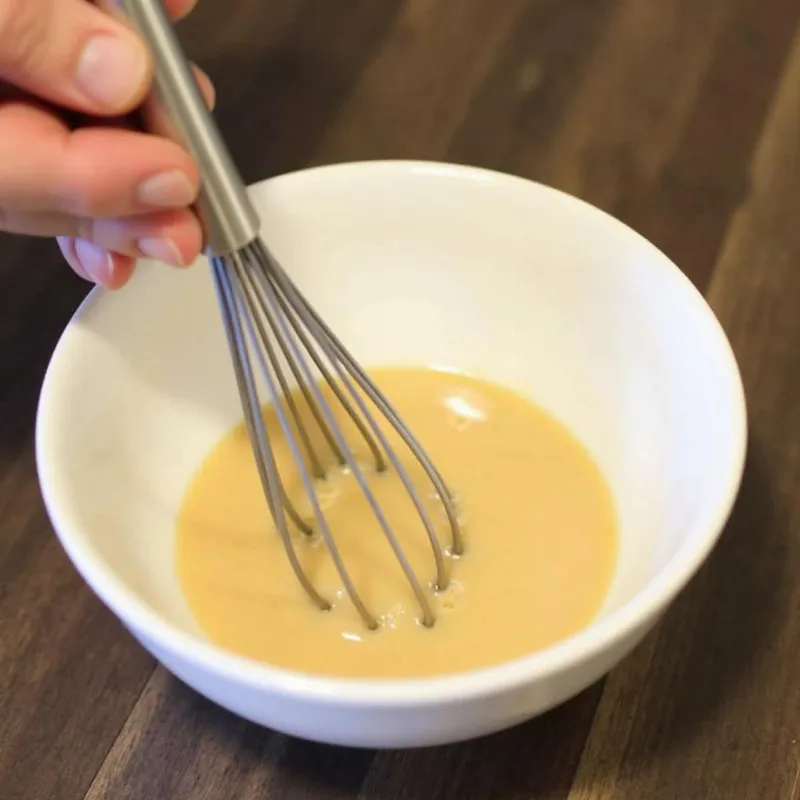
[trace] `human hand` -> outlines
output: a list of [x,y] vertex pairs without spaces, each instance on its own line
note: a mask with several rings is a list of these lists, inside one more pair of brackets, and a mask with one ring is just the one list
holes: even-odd
[[[82,277],[115,289],[129,280],[138,257],[149,256],[179,267],[191,263],[202,248],[202,231],[196,217],[188,208],[196,198],[200,181],[197,168],[189,154],[173,142],[127,128],[123,118],[141,104],[152,82],[152,66],[144,45],[131,30],[109,14],[113,0],[92,4],[86,0],[0,0],[0,230],[31,235],[56,236],[67,263]],[[188,13],[197,0],[163,0],[175,20]],[[214,100],[210,80],[197,70],[198,82],[210,104]],[[69,126],[66,111],[91,118],[76,128]]]

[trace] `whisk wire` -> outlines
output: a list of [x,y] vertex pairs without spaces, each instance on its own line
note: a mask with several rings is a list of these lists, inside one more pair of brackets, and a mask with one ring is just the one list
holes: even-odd
[[[364,494],[422,609],[424,624],[434,625],[432,606],[366,480],[309,366],[312,362],[363,438],[380,472],[391,464],[413,501],[429,538],[436,562],[436,588],[445,588],[447,579],[442,548],[428,514],[407,473],[366,404],[384,416],[427,474],[444,508],[451,528],[451,554],[460,555],[463,545],[454,499],[428,456],[383,395],[274,260],[259,236],[260,220],[221,135],[199,91],[190,66],[160,0],[118,0],[153,53],[155,86],[145,118],[156,133],[173,138],[197,159],[201,175],[201,191],[195,207],[202,223],[245,419],[265,496],[292,568],[305,591],[321,609],[331,606],[314,588],[300,562],[289,527],[289,520],[305,535],[312,531],[293,505],[282,482],[262,414],[253,361],[258,361],[283,431],[294,457],[320,533],[353,602],[369,628],[377,624],[355,589],[322,512],[305,459],[318,480],[325,466],[297,406],[301,394],[339,464],[348,467]],[[292,398],[282,360],[294,377],[300,392]]]
[[[409,495],[421,519],[434,555],[436,570],[435,589],[440,590],[446,589],[449,581],[442,551],[435,528],[407,471],[396,455],[376,421],[350,379],[346,365],[342,364],[335,351],[327,342],[314,319],[306,319],[306,323],[312,331],[321,349],[329,360],[340,382],[345,388],[375,437],[378,441]],[[404,566],[407,562],[396,538],[387,524],[387,534],[395,554]],[[371,504],[383,527],[383,514],[379,507],[370,500]],[[275,283],[280,284],[276,278]]]
[[[373,629],[377,628],[377,620],[369,613],[356,589],[322,511],[312,478],[302,458],[302,454],[292,433],[288,418],[281,404],[281,399],[270,368],[258,349],[258,341],[252,319],[256,311],[252,297],[243,292],[251,316],[245,316],[245,325],[249,330],[251,342],[258,356],[270,399],[297,468],[321,537],[329,552],[347,593],[368,628]],[[235,263],[234,269],[238,278],[243,281],[243,273],[247,268],[240,263]],[[262,419],[259,415],[257,423],[261,433],[265,433]],[[266,444],[269,449],[268,436],[258,436],[258,441]],[[266,305],[263,310],[267,314],[272,315],[274,310]],[[330,603],[323,599],[324,603],[330,608]]]
[[[248,284],[251,292],[245,293],[252,315],[252,321],[258,334],[259,343],[266,352],[272,369],[280,386],[283,400],[289,409],[311,465],[315,479],[324,479],[325,470],[317,453],[291,390],[285,376],[270,336],[265,329],[262,317],[266,319],[273,332],[275,340],[279,342],[281,350],[295,378],[300,374],[284,342],[276,333],[271,316],[256,288],[256,284],[252,277],[252,270],[246,269],[237,270],[237,277]],[[261,300],[257,309],[254,298]],[[314,404],[312,412],[319,413]],[[304,384],[302,388],[307,390]]]
[[[358,385],[388,420],[430,479],[445,510],[452,536],[451,553],[456,556],[463,554],[463,537],[456,507],[451,494],[442,477],[416,438],[403,422],[391,404],[316,311],[299,291],[291,279],[259,239],[256,245],[261,252],[265,264],[269,264],[271,274],[292,305],[308,327],[316,327],[318,340],[323,348],[323,342],[329,343],[326,353],[333,364],[342,363]],[[384,441],[384,451],[391,457],[392,451]],[[367,411],[365,418],[372,419]]]
[[[434,624],[435,618],[429,601],[409,561],[366,479],[362,469],[342,433],[329,407],[325,402],[318,386],[284,318],[275,312],[277,304],[277,291],[271,280],[268,270],[263,268],[254,273],[260,280],[265,293],[269,300],[268,311],[282,338],[290,349],[319,408],[325,421],[346,461],[347,467],[363,493],[410,585],[423,611],[422,623],[429,627]],[[347,573],[337,546],[330,535],[328,527],[312,486],[306,486],[321,531],[328,530],[325,540],[349,595],[360,612],[364,605],[351,581],[344,578]],[[374,617],[364,610],[362,617],[370,628],[378,627]],[[338,363],[333,359],[332,365],[338,372]],[[285,435],[292,436],[287,426],[284,430]],[[321,349],[325,350],[323,342],[319,342]],[[358,397],[354,394],[353,399],[359,401]],[[340,378],[347,378],[342,374]]]
[[[298,338],[325,382],[340,403],[355,426],[369,449],[375,464],[376,471],[381,472],[385,471],[386,465],[384,455],[362,419],[358,415],[346,396],[333,377],[306,334],[302,327],[302,320],[298,318],[298,313],[290,307],[280,290],[280,286],[276,284],[279,290],[276,295],[282,310],[292,326]],[[321,416],[316,419],[324,432],[331,434]],[[338,453],[338,446],[334,444],[333,450]],[[317,403],[312,403],[315,408]]]
[[285,494],[261,418],[261,409],[246,338],[238,312],[241,300],[236,297],[234,284],[230,277],[227,264],[222,259],[212,259],[212,273],[231,353],[235,376],[239,390],[245,422],[253,449],[259,475],[268,505],[292,569],[301,586],[310,598],[323,610],[329,610],[331,606],[316,590],[302,568],[292,544],[286,521],[284,500]]
[[[280,338],[277,331],[273,328],[273,333],[278,341],[284,358],[288,364],[300,392],[303,396],[306,405],[336,460],[341,466],[345,465],[345,460],[337,445],[335,440],[325,424],[320,411],[293,358],[290,350]],[[302,331],[297,328],[294,318],[289,317],[297,336],[302,339]],[[258,286],[255,282],[254,287]],[[261,290],[256,288],[257,292]]]

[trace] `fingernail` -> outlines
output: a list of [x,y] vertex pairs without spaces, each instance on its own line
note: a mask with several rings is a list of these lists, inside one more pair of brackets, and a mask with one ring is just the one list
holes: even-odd
[[78,258],[83,269],[91,280],[99,284],[106,284],[110,281],[113,271],[113,259],[108,252],[89,241],[78,239],[75,243],[75,253]]
[[186,174],[178,170],[171,170],[148,178],[139,185],[137,195],[139,202],[146,205],[165,208],[185,208],[196,200],[196,191]]
[[85,46],[78,61],[75,78],[78,85],[89,98],[100,104],[109,112],[124,108],[139,93],[148,73],[148,60],[143,46],[132,36],[115,36],[104,34],[91,38]]
[[180,267],[185,266],[184,260],[178,248],[173,241],[167,238],[149,237],[145,237],[139,240],[138,245],[141,252],[148,257],[165,263],[174,266]]

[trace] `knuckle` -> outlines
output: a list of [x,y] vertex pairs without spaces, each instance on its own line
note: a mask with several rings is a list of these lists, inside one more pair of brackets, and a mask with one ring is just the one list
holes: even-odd
[[96,230],[95,221],[90,218],[79,218],[76,223],[76,238],[83,239],[89,241],[94,241],[96,236]]
[[56,193],[58,212],[83,218],[90,218],[97,215],[99,205],[95,199],[86,193],[85,188],[76,181],[64,180],[58,188]]
[[[92,174],[81,170],[69,170],[54,183],[53,190],[54,201],[58,212],[67,215],[80,218],[87,223],[94,218],[106,216],[105,212],[107,203],[106,198],[102,197],[95,186],[87,179],[87,174]],[[69,162],[69,155],[64,155],[64,161]]]
[[58,182],[53,191],[54,202],[59,213],[82,219],[88,225],[95,220],[106,219],[114,215],[115,209],[111,198],[107,197],[101,190],[86,181],[84,176],[67,177]]
[[61,207],[62,213],[67,213],[88,220],[95,217],[101,216],[103,209],[101,200],[95,196],[83,185],[78,180],[64,183],[60,190],[60,194],[62,198]]

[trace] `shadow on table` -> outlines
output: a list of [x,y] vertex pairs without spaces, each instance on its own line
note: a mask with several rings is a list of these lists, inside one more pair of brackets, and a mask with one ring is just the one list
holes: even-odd
[[63,329],[90,288],[86,282],[76,277],[63,261],[54,241],[16,237],[0,234],[0,459],[10,459],[22,452],[32,441],[38,395],[49,359]]
[[[144,739],[151,750],[162,750],[172,738],[168,730],[192,730],[195,747],[206,757],[181,764],[182,771],[232,797],[246,787],[270,797],[357,798],[361,800],[510,800],[518,798],[566,798],[602,687],[599,683],[557,709],[523,725],[480,739],[456,745],[403,751],[373,751],[328,746],[283,736],[242,721],[215,706],[172,678],[164,701],[164,714],[169,720],[162,733]],[[185,779],[174,774],[156,787],[161,795],[184,799]],[[140,753],[136,761],[144,764],[150,757]],[[219,765],[227,764],[223,775]]]

